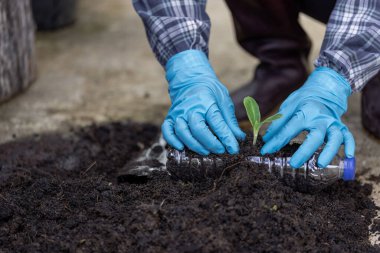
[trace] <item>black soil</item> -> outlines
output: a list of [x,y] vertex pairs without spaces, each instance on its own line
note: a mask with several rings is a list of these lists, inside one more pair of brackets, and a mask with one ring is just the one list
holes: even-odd
[[108,125],[90,127],[64,135],[60,134],[49,134],[16,140],[0,146],[0,252],[379,252],[379,248],[372,247],[368,240],[368,227],[376,213],[376,208],[369,196],[372,190],[371,185],[363,185],[359,182],[344,183],[340,182],[316,194],[303,194],[286,186],[261,169],[241,164],[219,179],[189,183],[172,180],[165,173],[156,173],[146,184],[117,184],[117,170],[151,143],[159,131],[157,127],[131,123],[113,123]]

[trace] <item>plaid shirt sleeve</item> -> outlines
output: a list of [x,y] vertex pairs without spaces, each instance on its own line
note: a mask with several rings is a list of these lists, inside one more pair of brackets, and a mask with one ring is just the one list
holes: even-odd
[[333,69],[345,77],[351,85],[353,91],[360,91],[370,79],[379,72],[380,68],[380,0],[337,0],[336,6],[331,14],[324,40],[319,57],[315,62],[316,67],[322,66],[329,67]]
[[159,62],[164,66],[169,59],[174,55],[180,52],[191,49],[201,50],[208,55],[208,43],[211,25],[210,20],[205,11],[207,0],[133,0],[133,6],[143,21],[149,42]]

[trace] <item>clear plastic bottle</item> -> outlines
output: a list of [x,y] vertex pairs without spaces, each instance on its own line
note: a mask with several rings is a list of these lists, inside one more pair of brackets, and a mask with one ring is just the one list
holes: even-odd
[[[265,169],[279,178],[286,184],[302,192],[311,192],[318,191],[340,179],[346,181],[355,180],[355,158],[345,158],[343,159],[338,156],[325,168],[319,168],[317,165],[317,159],[320,152],[316,152],[304,165],[299,168],[295,169],[290,166],[290,157],[277,157],[249,156],[240,161],[256,164]],[[232,166],[222,158],[217,156],[202,156],[194,154],[191,152],[181,151],[170,149],[167,156],[168,158],[166,166],[168,171],[175,177],[184,181],[193,181],[208,178],[217,178],[221,176],[226,167]]]

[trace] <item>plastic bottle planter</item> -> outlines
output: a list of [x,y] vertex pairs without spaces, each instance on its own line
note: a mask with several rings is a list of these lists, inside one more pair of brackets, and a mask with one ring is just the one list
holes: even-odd
[[[257,156],[248,156],[242,161],[250,163],[256,164],[260,167],[265,169],[279,178],[287,185],[292,187],[297,190],[303,192],[316,192],[341,179],[345,181],[350,181],[355,179],[355,158],[348,158],[342,159],[337,155],[329,166],[322,169],[317,167],[317,159],[320,152],[316,152],[309,161],[305,163],[301,168],[294,169],[289,165],[290,157],[275,157],[273,158]],[[210,157],[197,155],[192,153],[192,155],[185,151],[181,151],[170,149],[168,153],[167,168],[171,175],[183,181],[190,181],[201,180],[207,178],[217,178],[221,176],[225,168],[230,165],[220,158],[216,156]]]

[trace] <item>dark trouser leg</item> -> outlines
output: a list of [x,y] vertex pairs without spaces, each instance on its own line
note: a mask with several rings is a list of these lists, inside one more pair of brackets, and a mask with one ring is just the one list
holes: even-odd
[[369,132],[375,136],[375,137],[380,138],[380,104],[379,100],[380,96],[380,72],[372,80],[367,83],[362,92],[361,113],[363,127]]
[[295,0],[225,0],[231,11],[233,17],[237,39],[240,45],[251,54],[255,56],[265,63],[280,65],[289,58],[304,56],[308,54],[311,46],[310,41],[298,21],[299,8]]
[[[311,47],[310,41],[306,34],[298,22],[298,16],[301,9],[309,13],[316,18],[324,21],[331,11],[333,7],[327,8],[331,4],[331,0],[325,0],[319,1],[319,10],[323,9],[325,12],[316,12],[311,6],[315,0],[225,0],[230,9],[233,17],[235,26],[237,39],[240,45],[251,54],[259,59],[260,63],[256,70],[254,79],[243,87],[239,89],[231,94],[233,100],[235,104],[236,115],[239,120],[246,119],[245,110],[242,103],[243,98],[248,95],[254,97],[258,102],[264,116],[269,113],[293,91],[301,86],[307,77],[306,61]],[[328,15],[325,14],[327,9]]]
[[336,0],[317,0],[319,1],[313,0],[295,0],[297,1],[299,5],[300,11],[313,18],[321,22],[326,24],[328,21],[332,11],[336,3]]
[[235,109],[238,120],[243,120],[247,119],[244,106],[242,102],[245,96],[251,96],[256,99],[260,107],[261,112],[264,117],[268,114],[292,92],[301,86],[307,77],[307,59],[311,46],[311,42],[298,22],[299,9],[295,0],[225,0],[230,9],[233,17],[238,43],[248,52],[259,59],[260,63],[255,71],[253,80],[231,94],[232,99],[235,105]]

